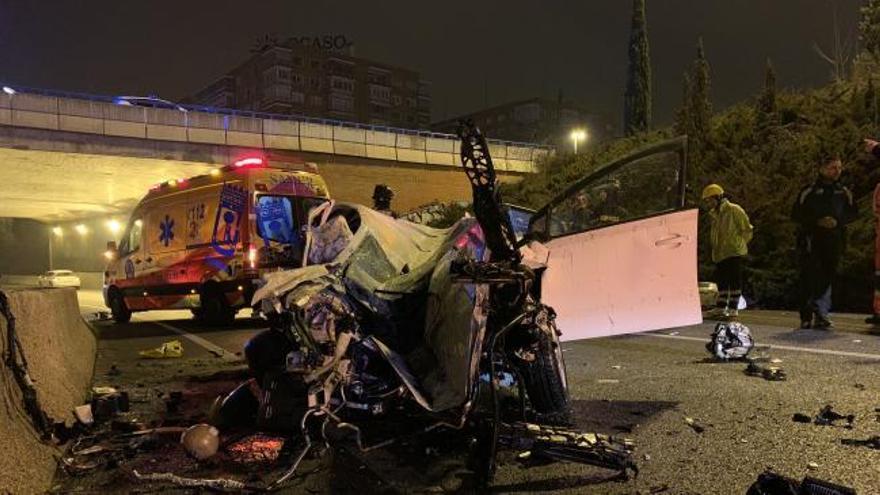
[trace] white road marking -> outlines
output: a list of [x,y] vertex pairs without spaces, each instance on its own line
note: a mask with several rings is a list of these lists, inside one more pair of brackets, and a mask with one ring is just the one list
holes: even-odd
[[241,359],[233,353],[203,338],[180,329],[168,324],[159,321],[147,320],[140,320],[143,321],[152,323],[174,332],[218,356],[222,359],[229,362],[239,361]]
[[[769,344],[761,344],[760,347],[765,348],[808,353],[868,359],[880,360],[880,354],[861,353],[817,348],[812,348],[793,346]],[[641,336],[692,341],[705,343],[709,341],[709,338],[692,337],[676,335],[648,333],[642,334],[635,334]]]

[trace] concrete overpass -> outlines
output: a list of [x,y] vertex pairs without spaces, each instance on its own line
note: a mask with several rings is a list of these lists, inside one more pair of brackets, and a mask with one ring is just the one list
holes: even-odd
[[[402,212],[429,202],[468,199],[471,191],[459,168],[458,139],[453,135],[326,120],[189,106],[185,110],[118,105],[111,97],[77,95],[6,87],[0,94],[0,217],[29,218],[51,223],[126,214],[150,186],[163,180],[200,174],[219,164],[228,164],[245,154],[262,153],[275,163],[303,160],[316,163],[328,182],[332,195],[342,200],[368,203],[375,183],[388,183],[396,192],[395,207]],[[550,148],[530,144],[490,141],[491,152],[503,180],[514,180],[535,171],[537,162],[552,152]]]

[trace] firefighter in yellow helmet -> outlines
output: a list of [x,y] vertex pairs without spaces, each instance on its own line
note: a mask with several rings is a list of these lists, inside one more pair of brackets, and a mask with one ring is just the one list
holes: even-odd
[[753,235],[753,228],[746,213],[740,206],[728,200],[722,187],[717,184],[710,184],[702,191],[702,199],[709,216],[711,225],[710,230],[711,258],[716,267],[715,276],[719,291],[719,297],[717,303],[719,316],[726,318],[737,316],[740,298],[742,294],[744,258],[748,253],[748,245]]

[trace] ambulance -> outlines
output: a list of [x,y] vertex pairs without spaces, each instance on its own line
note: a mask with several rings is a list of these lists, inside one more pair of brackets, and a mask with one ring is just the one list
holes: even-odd
[[129,321],[133,312],[169,309],[190,309],[196,317],[210,324],[228,324],[233,320],[237,311],[247,306],[255,289],[253,282],[265,271],[297,267],[301,265],[304,242],[303,227],[310,209],[327,201],[329,197],[326,184],[313,164],[277,164],[262,157],[245,157],[205,175],[168,181],[154,186],[135,208],[119,242],[109,241],[105,255],[109,261],[104,276],[103,295],[115,321],[121,323]]

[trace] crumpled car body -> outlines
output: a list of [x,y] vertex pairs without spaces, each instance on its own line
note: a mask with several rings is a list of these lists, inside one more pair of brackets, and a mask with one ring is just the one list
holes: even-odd
[[[448,229],[436,229],[392,218],[364,206],[345,204],[329,204],[314,217],[327,213],[325,222],[312,227],[309,234],[308,265],[303,268],[273,273],[264,277],[265,283],[255,294],[253,303],[262,305],[264,313],[300,312],[311,340],[320,346],[336,344],[340,333],[357,327],[357,337],[388,361],[413,398],[428,411],[441,411],[464,405],[469,386],[475,379],[481,334],[485,328],[487,286],[454,282],[449,268],[454,260],[468,259],[481,260],[486,254],[481,230],[474,218],[463,219]],[[317,378],[313,370],[306,378]]]

